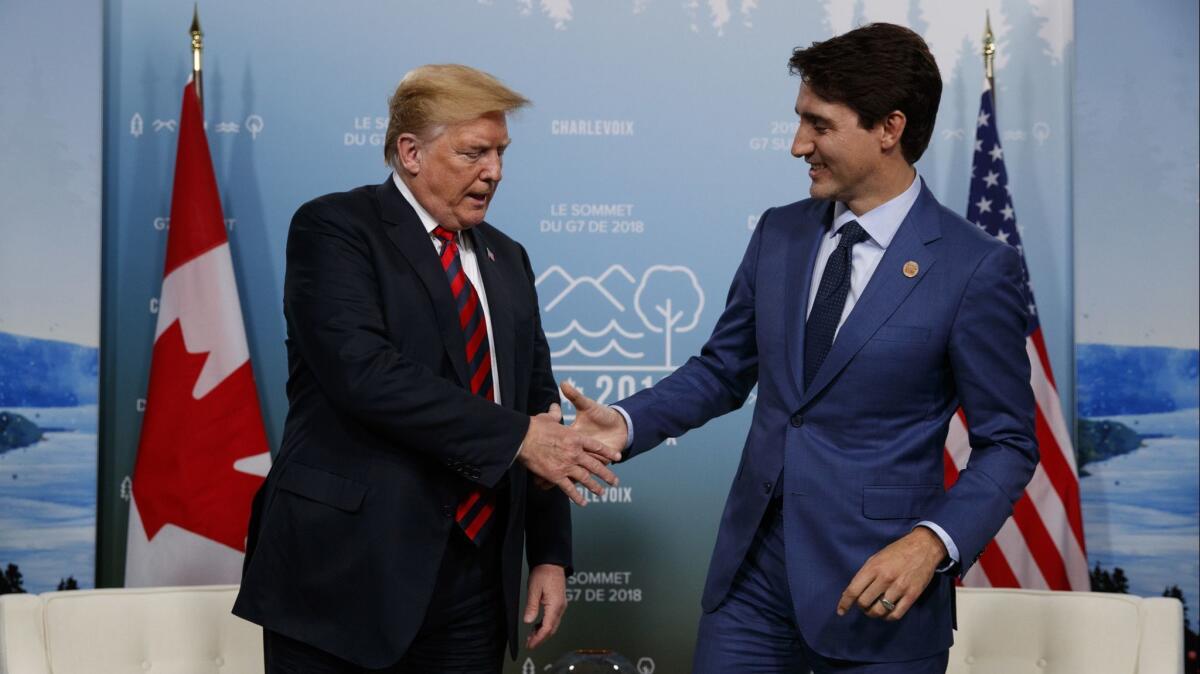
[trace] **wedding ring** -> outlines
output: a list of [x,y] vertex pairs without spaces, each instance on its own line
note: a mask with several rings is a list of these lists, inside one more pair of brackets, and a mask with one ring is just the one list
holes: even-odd
[[887,612],[891,612],[896,608],[896,604],[885,597],[881,595],[878,601],[879,601]]

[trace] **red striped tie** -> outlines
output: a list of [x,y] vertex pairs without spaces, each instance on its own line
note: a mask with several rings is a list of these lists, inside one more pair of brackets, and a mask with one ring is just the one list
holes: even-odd
[[[491,401],[495,401],[486,318],[477,293],[463,269],[460,257],[455,233],[438,226],[432,232],[444,242],[440,258],[457,305],[460,325],[466,342],[466,357],[470,379],[470,391]],[[478,545],[483,539],[483,535],[495,509],[495,496],[491,491],[476,487],[460,502],[456,512],[456,521],[470,539]]]

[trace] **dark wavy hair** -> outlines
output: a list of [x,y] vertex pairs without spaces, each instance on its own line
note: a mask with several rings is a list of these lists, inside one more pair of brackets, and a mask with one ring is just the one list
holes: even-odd
[[906,116],[906,125],[901,138],[901,151],[911,165],[923,155],[932,135],[942,90],[942,82],[936,61],[922,37],[908,28],[888,23],[873,23],[807,47],[795,47],[789,62],[790,73],[801,77],[804,84],[823,99],[844,104],[856,112],[861,128],[872,129],[896,109]]

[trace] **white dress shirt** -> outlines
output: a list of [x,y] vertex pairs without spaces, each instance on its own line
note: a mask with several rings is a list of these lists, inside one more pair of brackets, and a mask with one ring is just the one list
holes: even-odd
[[845,305],[834,336],[835,341],[837,333],[861,296],[886,250],[920,193],[921,183],[919,178],[914,177],[912,184],[901,194],[860,216],[855,216],[843,202],[836,202],[832,226],[822,237],[812,275],[806,315],[811,313],[825,267],[831,254],[836,248],[840,239],[841,227],[852,221],[856,221],[870,237],[853,247],[851,254],[850,286]]
[[[501,396],[500,377],[497,365],[492,323],[489,311],[486,290],[483,284],[476,255],[470,243],[470,239],[457,232],[456,237],[462,269],[478,295],[486,323],[494,398],[495,404],[501,404]],[[395,172],[393,172],[393,181],[405,199],[414,209],[429,234],[431,243],[437,255],[441,254],[444,241],[432,233],[439,224],[416,199],[408,188]]]

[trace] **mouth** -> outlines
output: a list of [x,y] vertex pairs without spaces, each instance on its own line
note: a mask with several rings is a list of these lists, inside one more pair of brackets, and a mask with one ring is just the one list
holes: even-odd
[[816,179],[827,171],[826,165],[823,163],[810,163],[808,172],[810,179]]
[[467,202],[473,206],[481,208],[486,206],[490,198],[491,193],[487,191],[482,192],[472,192],[467,194],[466,197]]

